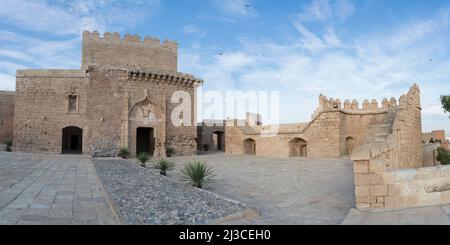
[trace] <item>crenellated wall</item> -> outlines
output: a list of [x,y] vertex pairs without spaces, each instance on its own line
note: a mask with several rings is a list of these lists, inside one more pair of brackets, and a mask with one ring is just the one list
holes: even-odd
[[356,204],[357,208],[405,208],[446,204],[450,203],[448,183],[448,169],[439,167],[422,168],[429,163],[428,155],[424,162],[423,154],[428,151],[422,144],[421,112],[420,101],[420,91],[418,85],[413,85],[407,93],[400,97],[398,108],[392,123],[392,132],[383,141],[377,142],[367,141],[363,146],[356,148],[351,157],[354,162]]
[[92,32],[85,31],[83,34],[82,61],[82,69],[86,69],[91,65],[122,66],[127,66],[137,68],[142,68],[162,71],[177,72],[177,59],[178,45],[174,42],[166,40],[162,43],[158,38],[146,37],[142,40],[140,36],[127,34],[122,38],[119,33],[112,33],[106,32],[101,38],[98,32]]
[[[256,141],[256,155],[284,157],[295,156],[292,152],[293,142],[304,141],[307,143],[307,157],[319,158],[326,157],[339,157],[349,155],[355,147],[364,145],[368,141],[383,141],[392,131],[393,118],[397,110],[397,100],[393,98],[389,100],[383,99],[381,105],[375,100],[366,100],[360,105],[355,99],[351,104],[348,99],[343,103],[338,99],[328,98],[323,95],[319,95],[319,106],[312,115],[311,121],[306,123],[275,125],[239,125],[236,123],[244,120],[230,120],[226,129],[226,152],[233,154],[244,154],[243,141],[250,139]],[[275,133],[270,129],[276,129]],[[373,133],[377,137],[371,137]]]

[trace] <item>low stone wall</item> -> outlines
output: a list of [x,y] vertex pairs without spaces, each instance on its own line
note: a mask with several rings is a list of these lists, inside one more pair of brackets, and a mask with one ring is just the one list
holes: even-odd
[[437,153],[437,149],[439,148],[439,144],[424,144],[423,147],[423,167],[429,167],[436,166],[437,164],[437,159],[436,161]]
[[356,206],[360,209],[373,209],[380,208],[387,209],[410,208],[450,204],[450,166],[441,166],[413,169],[398,169],[394,170],[386,168],[386,160],[354,160]]

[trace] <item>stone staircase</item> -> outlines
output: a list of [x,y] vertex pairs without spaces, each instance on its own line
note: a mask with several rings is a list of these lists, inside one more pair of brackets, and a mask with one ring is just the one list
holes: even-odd
[[365,144],[380,144],[384,143],[388,135],[392,134],[392,129],[394,121],[396,114],[396,110],[389,110],[387,117],[380,123],[375,123],[370,125],[368,129],[368,133],[366,139]]

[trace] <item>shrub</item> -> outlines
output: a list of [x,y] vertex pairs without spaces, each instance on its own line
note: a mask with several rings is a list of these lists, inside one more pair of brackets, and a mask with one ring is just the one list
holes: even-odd
[[126,148],[121,148],[119,151],[118,156],[124,159],[128,158],[130,155],[130,153],[128,149]]
[[196,160],[186,165],[182,171],[181,170],[182,176],[182,180],[197,188],[202,188],[210,183],[214,181],[215,174],[213,168],[207,166],[206,163],[201,162]]
[[441,147],[436,151],[438,152],[437,156],[437,160],[443,165],[450,165],[450,152],[445,149]]
[[11,152],[12,150],[11,148],[13,144],[13,141],[10,139],[6,139],[4,143],[6,144],[6,150],[7,152]]
[[170,144],[166,144],[165,149],[166,147],[166,153],[167,157],[171,157],[175,155],[176,151],[175,148],[173,148]]
[[174,163],[167,160],[161,158],[155,163],[153,167],[156,169],[160,170],[160,174],[166,177],[167,171],[173,170],[175,166]]
[[146,161],[147,163],[150,158],[150,154],[145,152],[140,153],[138,155],[138,159],[141,163],[142,168],[143,167],[146,167]]

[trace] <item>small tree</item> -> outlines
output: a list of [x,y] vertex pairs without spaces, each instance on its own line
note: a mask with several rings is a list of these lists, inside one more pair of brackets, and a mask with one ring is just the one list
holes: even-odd
[[429,141],[430,144],[434,144],[435,142],[434,138],[431,138]]
[[443,108],[444,109],[446,113],[450,113],[450,96],[441,96],[441,101]]
[[153,167],[156,169],[160,170],[160,174],[164,176],[168,175],[167,174],[167,171],[173,170],[175,166],[174,163],[167,160],[161,158],[155,163]]
[[4,143],[6,144],[6,150],[7,152],[11,152],[12,150],[11,148],[13,144],[13,141],[10,139],[6,139]]
[[138,159],[141,163],[141,166],[145,168],[146,166],[146,161],[147,163],[150,158],[150,154],[145,152],[140,153],[138,155]]
[[450,165],[450,152],[445,149],[441,147],[436,151],[438,151],[437,160],[443,165]]

